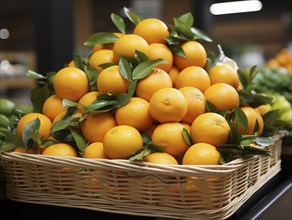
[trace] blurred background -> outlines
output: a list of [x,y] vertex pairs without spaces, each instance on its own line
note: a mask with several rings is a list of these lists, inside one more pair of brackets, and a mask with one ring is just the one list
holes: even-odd
[[[30,103],[29,91],[37,85],[35,81],[25,76],[25,72],[29,69],[44,75],[51,71],[57,71],[72,59],[72,54],[78,54],[85,57],[91,49],[83,45],[89,36],[96,32],[113,32],[117,31],[110,18],[112,12],[122,15],[124,5],[143,17],[156,17],[173,24],[173,17],[189,12],[195,17],[194,26],[206,32],[214,41],[209,45],[211,49],[220,44],[226,55],[237,61],[239,68],[245,68],[254,65],[261,65],[274,56],[283,48],[288,48],[291,52],[291,1],[277,1],[271,0],[251,1],[248,9],[252,9],[252,2],[256,2],[259,7],[252,12],[229,14],[219,14],[225,12],[211,11],[215,4],[229,1],[201,0],[109,0],[104,1],[94,0],[0,0],[0,96],[9,98],[18,103]],[[131,32],[134,24],[126,23],[127,32]]]

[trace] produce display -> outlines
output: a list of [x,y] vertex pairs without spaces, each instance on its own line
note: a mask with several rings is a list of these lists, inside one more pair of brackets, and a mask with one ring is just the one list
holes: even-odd
[[[226,56],[219,44],[216,60],[209,56],[210,52],[204,43],[213,41],[202,31],[193,27],[194,18],[190,12],[173,18],[173,25],[156,18],[143,18],[124,7],[125,14],[135,27],[131,33],[127,33],[124,18],[112,12],[111,18],[117,29],[115,33],[101,32],[93,34],[84,44],[92,49],[86,58],[75,54],[65,67],[45,75],[29,70],[26,76],[38,79],[40,86],[31,91],[33,110],[28,112],[12,111],[17,120],[12,122],[9,116],[12,112],[1,115],[5,120],[1,120],[0,138],[4,143],[9,131],[9,140],[14,146],[1,145],[0,150],[40,154],[55,156],[65,156],[91,158],[126,159],[166,164],[189,165],[212,165],[223,164],[242,156],[253,154],[267,156],[271,153],[264,147],[273,143],[271,136],[289,124],[289,116],[283,116],[288,106],[275,107],[277,104],[275,100],[285,97],[291,107],[291,99],[287,96],[273,93],[277,88],[277,80],[272,80],[274,91],[268,82],[271,76],[270,69],[262,70],[260,77],[255,66],[247,70],[240,70],[232,59]],[[283,78],[291,96],[291,75],[289,84],[285,74],[274,74],[275,77]],[[264,105],[271,105],[268,113],[262,114],[258,107]],[[280,112],[271,110],[280,108]],[[264,86],[261,80],[267,82]]]

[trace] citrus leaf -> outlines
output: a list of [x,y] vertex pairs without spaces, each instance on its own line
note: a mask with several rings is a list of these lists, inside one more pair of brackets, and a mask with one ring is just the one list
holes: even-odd
[[213,105],[210,101],[206,100],[206,107],[207,111],[212,112],[213,112],[217,113],[217,109],[214,104]]
[[184,22],[185,26],[190,27],[192,27],[194,22],[194,20],[193,15],[189,12],[187,13],[186,13],[178,17],[178,21],[179,19],[183,24]]
[[70,128],[71,133],[74,139],[77,146],[77,147],[82,154],[84,150],[87,145],[87,143],[84,137],[79,133],[77,129]]
[[36,118],[25,125],[24,127],[22,140],[26,149],[30,149],[32,146],[34,142],[39,144],[41,143],[40,139],[39,132],[38,133],[40,126],[40,119],[38,118]]
[[113,43],[120,38],[112,33],[106,32],[99,32],[90,36],[84,44],[86,46],[93,46],[97,44],[100,44]]
[[173,44],[168,46],[172,52],[173,53],[184,58],[186,58],[186,56],[181,46],[176,44]]
[[178,33],[183,35],[185,38],[190,40],[194,38],[194,34],[191,30],[191,28],[186,26],[184,22],[183,22],[177,18],[174,18],[174,22],[176,29],[175,29]]
[[70,117],[64,117],[55,123],[54,124],[51,129],[51,132],[54,133],[58,131],[63,130],[69,127],[70,124],[72,120]]
[[257,147],[255,147],[247,145],[248,146],[243,146],[244,152],[243,150],[244,155],[256,155],[271,156],[271,152],[269,150]]
[[135,50],[135,54],[134,55],[138,62],[139,63],[143,62],[144,61],[148,60],[148,59],[147,55],[137,50]]
[[90,66],[88,62],[87,65],[85,67],[85,72],[89,80],[90,88],[91,86],[91,91],[97,90],[97,86],[96,84],[99,73],[96,69]]
[[132,76],[132,72],[130,63],[123,57],[121,57],[119,61],[119,69],[121,74],[125,79],[130,80],[131,80]]
[[46,77],[41,74],[38,73],[31,70],[29,70],[26,72],[26,76],[31,77],[35,79],[46,79]]
[[134,24],[137,25],[142,19],[143,21],[143,17],[142,17],[131,11],[126,7],[123,8],[125,14],[130,21]]
[[263,116],[264,124],[272,124],[278,119],[280,115],[279,113],[279,109],[275,109],[277,110],[273,110],[269,111]]
[[[99,110],[108,111],[109,111],[116,105],[117,101],[113,100],[109,101],[111,100],[98,100],[98,99],[95,101],[87,107],[85,113],[88,113]],[[104,108],[105,107],[107,108]]]
[[143,158],[151,153],[151,150],[150,149],[146,147],[147,148],[145,148],[140,152],[136,154],[135,154],[128,159],[131,161],[143,161]]
[[132,97],[132,95],[128,93],[125,93],[121,94],[118,96],[116,101],[117,101],[114,107],[117,108],[119,108],[127,104]]
[[248,124],[248,120],[245,114],[241,108],[237,107],[234,108],[235,115],[235,119],[237,124],[244,129],[247,129]]
[[137,80],[142,79],[148,75],[153,69],[155,67],[159,64],[163,63],[163,64],[167,63],[166,61],[160,58],[158,59],[152,60],[148,60],[141,63],[136,66],[132,73],[132,78],[133,80]]
[[120,32],[125,34],[126,33],[125,30],[125,23],[122,17],[114,13],[111,14],[111,19]]
[[147,144],[147,146],[151,151],[158,152],[164,152],[164,151],[166,147],[162,146],[154,145],[154,144],[150,142],[150,143]]
[[134,94],[136,89],[137,81],[138,80],[132,80],[130,83],[129,87],[128,88],[128,93],[132,98]]
[[98,65],[101,69],[105,69],[111,66],[116,65],[115,63],[104,63],[99,65]]
[[51,133],[52,137],[60,142],[66,142],[66,143],[70,142],[74,142],[74,139],[70,130],[68,129],[64,129],[62,130],[61,130],[54,132]]
[[191,31],[195,36],[197,36],[198,39],[201,39],[208,42],[212,42],[213,40],[203,31],[197,28],[193,27],[192,26]]
[[242,140],[242,136],[237,126],[232,123],[228,122],[229,126],[231,130],[229,139],[228,143],[233,144],[240,144],[241,140]]
[[84,69],[81,57],[79,56],[81,55],[74,54],[73,57],[73,59],[75,67],[76,67],[82,70],[83,72],[84,70]]
[[69,100],[70,99],[65,98],[63,99],[62,100],[62,104],[63,108],[70,107],[70,106],[73,107],[77,106],[79,104],[77,102]]
[[185,128],[182,129],[182,134],[185,141],[190,147],[192,144],[191,138],[189,133],[187,129]]
[[141,133],[142,139],[144,144],[147,144],[151,142],[151,138],[148,134],[144,133]]
[[42,113],[42,106],[45,101],[50,95],[50,91],[48,87],[48,85],[46,85],[42,87],[38,87],[31,90],[30,98],[32,103],[34,112]]

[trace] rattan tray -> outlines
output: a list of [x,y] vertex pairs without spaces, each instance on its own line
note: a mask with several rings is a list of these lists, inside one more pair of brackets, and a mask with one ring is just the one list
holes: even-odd
[[270,179],[280,171],[281,139],[281,134],[273,137],[277,141],[268,147],[272,153],[271,157],[252,156],[235,160],[225,165],[199,166],[166,165],[152,164],[144,162],[131,162],[127,160],[92,159],[64,157],[57,157],[20,153],[11,153],[5,152],[0,155],[5,175],[7,197],[12,200],[24,202],[86,209],[131,215],[161,217],[177,219],[225,219],[232,215],[242,204]]

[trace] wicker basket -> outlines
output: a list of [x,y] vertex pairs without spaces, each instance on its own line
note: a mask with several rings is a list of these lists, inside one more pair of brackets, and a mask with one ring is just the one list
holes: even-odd
[[232,215],[248,198],[270,179],[280,171],[281,140],[282,136],[277,134],[275,144],[268,147],[272,153],[272,157],[264,157],[254,156],[235,160],[225,165],[199,166],[163,165],[138,162],[131,162],[126,160],[90,159],[81,158],[59,157],[19,153],[1,153],[2,163],[5,175],[7,197],[12,200],[24,202],[79,208],[115,213],[145,216],[161,217],[179,219],[225,219]]

